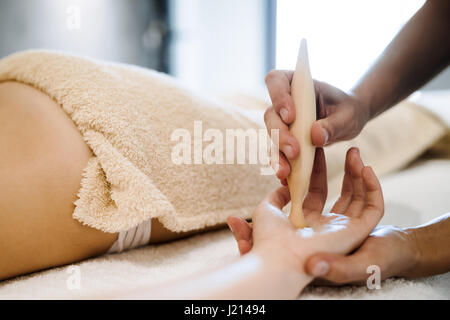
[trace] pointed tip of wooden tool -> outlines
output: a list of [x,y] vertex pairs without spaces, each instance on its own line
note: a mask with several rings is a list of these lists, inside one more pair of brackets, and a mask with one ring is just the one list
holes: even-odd
[[297,66],[304,65],[309,65],[308,51],[307,46],[307,42],[305,38],[301,39],[297,62]]
[[300,48],[305,48],[306,50],[307,46],[307,42],[305,38],[303,38],[301,39]]

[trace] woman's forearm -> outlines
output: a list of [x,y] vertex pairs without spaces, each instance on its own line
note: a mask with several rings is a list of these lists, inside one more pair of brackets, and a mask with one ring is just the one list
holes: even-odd
[[431,0],[424,5],[402,29],[385,50],[378,60],[359,82],[352,91],[369,109],[371,119],[402,100],[421,87],[447,66],[450,61],[450,2],[446,0]]
[[116,298],[127,299],[295,299],[301,291],[312,279],[303,272],[296,270],[277,253],[252,250],[252,252],[232,263],[219,269],[207,272],[201,275],[192,276],[186,279],[154,288],[144,288],[124,294]]
[[424,225],[406,229],[406,230],[412,237],[417,258],[416,265],[408,271],[409,272],[403,276],[414,277],[421,277],[444,273],[450,271],[450,251],[449,247],[450,241],[450,212]]

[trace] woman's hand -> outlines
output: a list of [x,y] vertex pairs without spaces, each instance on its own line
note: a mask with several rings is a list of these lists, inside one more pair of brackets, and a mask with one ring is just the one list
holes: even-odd
[[417,248],[413,234],[410,230],[405,230],[397,228],[393,226],[380,226],[367,238],[358,250],[350,255],[328,254],[320,253],[309,258],[305,267],[307,273],[321,279],[316,283],[323,284],[330,284],[337,285],[350,283],[355,284],[365,284],[368,277],[367,268],[372,265],[376,265],[381,269],[381,280],[394,276],[401,276],[406,277],[413,276],[415,267],[418,263],[419,259],[419,252]]
[[327,197],[327,182],[325,158],[323,148],[317,148],[309,190],[303,204],[304,213],[308,227],[303,229],[296,229],[281,210],[290,200],[288,187],[283,187],[269,194],[267,198],[259,204],[254,213],[252,225],[239,217],[229,217],[228,223],[237,241],[241,255],[254,250],[260,253],[272,252],[279,258],[277,262],[284,261],[292,267],[302,271],[306,258],[315,253],[323,252],[345,254],[357,248],[376,226],[383,215],[384,205],[381,187],[371,167],[364,167],[357,149],[353,148],[348,151],[346,158],[346,169],[340,198],[335,204],[330,213],[321,214]]
[[[314,81],[316,95],[317,115],[319,120],[314,123],[311,129],[311,138],[314,145],[320,147],[339,141],[351,139],[358,135],[369,119],[369,108],[362,103],[356,96],[347,94],[340,90],[328,84],[318,81]],[[270,135],[272,129],[279,129],[279,149],[281,150],[279,159],[279,166],[277,172],[277,176],[285,186],[286,180],[290,172],[290,167],[287,159],[291,160],[297,158],[301,152],[298,142],[295,138],[289,131],[289,126],[295,119],[295,109],[293,100],[290,93],[293,71],[282,71],[274,70],[269,73],[266,78],[266,83],[273,106],[267,109],[265,113],[265,123]],[[277,164],[272,164],[275,168]]]

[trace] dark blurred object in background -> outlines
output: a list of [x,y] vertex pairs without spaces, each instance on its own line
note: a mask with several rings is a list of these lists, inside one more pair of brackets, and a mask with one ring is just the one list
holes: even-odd
[[167,1],[162,0],[21,0],[0,0],[0,57],[25,49],[38,48],[61,50],[103,59],[141,65],[161,71],[167,72],[169,68],[168,48],[169,44],[168,11]]

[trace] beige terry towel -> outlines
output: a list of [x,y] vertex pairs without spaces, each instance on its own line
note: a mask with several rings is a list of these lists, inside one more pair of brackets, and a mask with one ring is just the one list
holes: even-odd
[[261,128],[236,109],[199,98],[179,85],[174,79],[157,72],[133,66],[108,63],[60,53],[44,51],[28,51],[14,54],[0,61],[0,81],[15,80],[38,88],[59,103],[74,122],[95,155],[86,168],[73,217],[86,225],[108,232],[116,232],[129,229],[150,218],[157,218],[171,231],[186,231],[225,222],[228,215],[233,214],[249,217],[262,196],[279,185],[275,176],[264,176],[260,174],[261,165],[208,165],[204,164],[178,165],[171,162],[171,152],[176,142],[171,141],[171,133],[178,128],[187,128],[193,138],[194,121],[201,120],[204,132],[209,128],[216,128],[225,133],[225,129],[240,128]]

